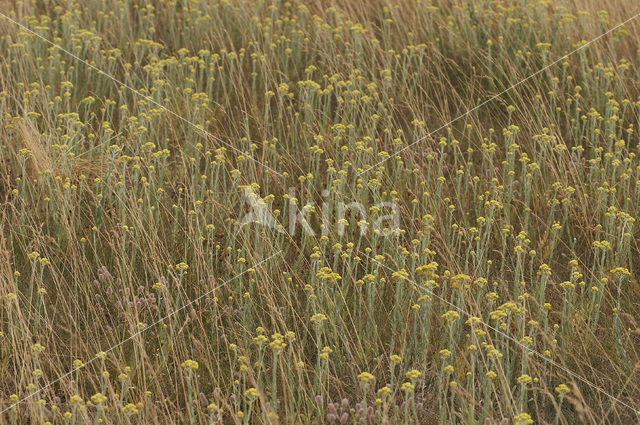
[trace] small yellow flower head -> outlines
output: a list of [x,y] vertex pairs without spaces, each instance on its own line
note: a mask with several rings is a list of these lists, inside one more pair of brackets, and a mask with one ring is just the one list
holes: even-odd
[[188,359],[189,360],[184,361],[181,365],[182,368],[195,371],[196,370],[198,370],[199,366],[199,365],[196,361]]
[[402,359],[399,355],[398,355],[395,354],[390,356],[390,361],[395,364],[397,364],[401,363]]
[[244,396],[248,398],[256,398],[259,396],[259,392],[254,388],[249,388],[244,392]]
[[269,340],[266,336],[261,334],[253,338],[253,340],[257,345],[261,346],[269,341]]
[[533,380],[530,375],[524,374],[517,378],[517,383],[520,384],[526,384],[532,382]]
[[33,352],[36,353],[40,353],[44,351],[45,349],[45,347],[38,343],[36,343],[31,347]]
[[486,376],[490,379],[494,380],[497,376],[496,372],[492,371],[488,371],[487,373],[486,371]]
[[328,360],[329,356],[329,354],[333,352],[333,351],[330,347],[326,346],[322,349],[321,355],[320,353],[319,357],[324,360]]
[[130,416],[134,415],[138,413],[138,409],[137,406],[132,403],[129,403],[123,407],[122,410],[125,415]]
[[520,413],[522,414],[517,415],[513,418],[514,424],[515,425],[529,425],[534,423],[534,422],[529,414],[525,413]]
[[96,405],[104,404],[107,400],[107,397],[105,396],[101,393],[96,393],[91,397],[91,401]]
[[374,378],[374,377],[371,373],[367,372],[363,372],[358,375],[358,380],[364,383],[367,383],[373,380]]
[[415,380],[421,377],[421,372],[415,369],[412,369],[406,373],[406,377],[412,380]]
[[411,382],[406,382],[402,384],[401,389],[403,392],[407,393],[411,393],[414,391],[415,387]]
[[447,358],[451,356],[451,351],[447,349],[443,349],[442,351],[441,349],[439,353],[442,358]]
[[391,394],[392,391],[390,387],[388,386],[383,386],[385,387],[381,387],[378,391],[378,394],[383,397],[385,397]]
[[71,404],[79,405],[84,404],[84,402],[82,398],[78,395],[73,395],[69,400]]
[[317,313],[312,316],[310,320],[313,323],[320,323],[328,320],[327,316],[321,313]]
[[569,387],[565,384],[561,384],[555,387],[556,394],[557,392],[561,397],[564,395],[569,393],[570,391]]
[[24,148],[19,150],[19,154],[21,157],[26,159],[27,158],[31,157],[33,154],[31,150],[26,148]]
[[275,352],[279,352],[283,350],[286,346],[287,345],[282,338],[283,337],[277,337],[273,339],[273,340],[270,344],[270,346]]

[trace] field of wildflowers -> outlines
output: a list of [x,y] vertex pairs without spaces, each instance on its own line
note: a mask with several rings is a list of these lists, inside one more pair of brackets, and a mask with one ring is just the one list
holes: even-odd
[[635,1],[464,0],[0,0],[0,424],[465,424],[640,424],[640,228],[640,137],[640,7]]

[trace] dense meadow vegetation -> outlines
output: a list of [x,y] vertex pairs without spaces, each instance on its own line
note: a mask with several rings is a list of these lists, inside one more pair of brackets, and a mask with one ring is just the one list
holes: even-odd
[[640,419],[640,230],[636,224],[640,216],[640,29],[636,1],[291,0],[0,0],[0,424],[634,424]]

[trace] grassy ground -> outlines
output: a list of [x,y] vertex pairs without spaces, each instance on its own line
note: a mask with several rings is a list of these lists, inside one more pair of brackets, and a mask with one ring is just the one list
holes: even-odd
[[640,285],[638,273],[640,197],[639,127],[640,109],[640,18],[615,27],[640,11],[635,1],[396,1],[162,0],[10,1],[0,1],[0,301],[0,423],[15,424],[321,424],[505,424],[637,424],[640,395]]

